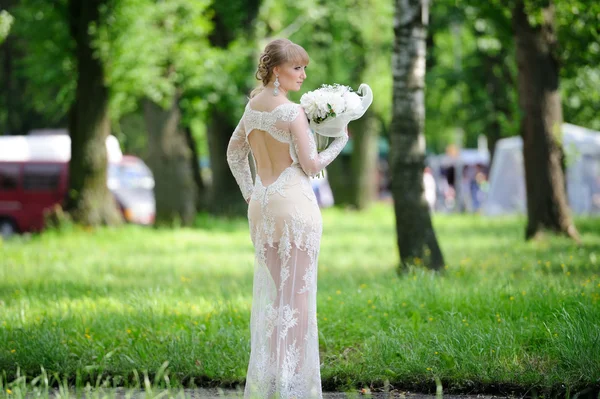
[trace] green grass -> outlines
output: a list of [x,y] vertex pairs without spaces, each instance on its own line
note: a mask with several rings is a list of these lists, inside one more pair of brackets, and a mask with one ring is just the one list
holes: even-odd
[[[600,384],[600,219],[577,221],[584,243],[579,248],[567,239],[552,237],[540,242],[524,243],[522,218],[488,219],[475,216],[436,216],[434,221],[447,263],[447,270],[441,276],[418,267],[398,276],[393,210],[380,204],[365,213],[326,209],[318,279],[318,313],[323,385],[328,390],[390,384],[395,388],[435,392],[437,379],[446,392],[523,392],[533,389],[543,393],[574,391]],[[224,220],[201,215],[196,229],[156,230],[133,226],[56,232],[0,243],[0,385],[8,386],[20,376],[37,377],[43,372],[74,385],[106,383],[112,386],[139,386],[144,370],[154,379],[168,360],[167,375],[171,386],[236,386],[243,383],[249,355],[249,325],[253,267],[253,253],[245,220]]]

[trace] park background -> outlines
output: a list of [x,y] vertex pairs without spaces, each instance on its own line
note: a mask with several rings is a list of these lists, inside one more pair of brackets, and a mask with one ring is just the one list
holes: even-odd
[[[350,126],[353,142],[351,154],[336,161],[327,170],[337,207],[324,210],[325,233],[320,257],[318,307],[323,383],[328,390],[385,389],[479,393],[565,395],[598,392],[600,377],[600,280],[599,276],[600,220],[588,217],[572,218],[565,199],[560,138],[554,127],[563,121],[600,130],[599,6],[583,0],[470,2],[453,0],[419,1],[192,1],[108,0],[78,1],[4,0],[0,4],[1,53],[0,132],[16,136],[35,129],[68,128],[72,139],[71,192],[64,209],[50,215],[54,228],[0,242],[0,361],[2,396],[50,386],[145,386],[144,374],[156,388],[188,386],[242,386],[248,358],[253,253],[244,216],[245,204],[226,164],[225,149],[253,86],[258,53],[271,38],[287,37],[305,47],[311,58],[303,91],[324,83],[370,84],[376,97],[367,115]],[[500,218],[476,215],[431,213],[423,197],[423,170],[426,154],[443,153],[449,148],[476,147],[482,134],[492,155],[498,139],[518,135],[538,145],[525,148],[528,208],[526,214]],[[107,190],[104,140],[110,132],[119,139],[124,152],[144,158],[155,176],[156,228],[124,225]],[[374,176],[380,139],[388,141],[393,203],[377,201]],[[210,160],[209,173],[201,172],[201,159]]]

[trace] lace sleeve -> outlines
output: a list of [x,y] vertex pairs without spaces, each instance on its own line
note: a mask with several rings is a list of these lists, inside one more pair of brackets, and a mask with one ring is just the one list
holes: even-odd
[[310,176],[315,176],[335,159],[345,146],[348,140],[347,134],[337,138],[323,151],[318,154],[317,148],[313,134],[309,127],[307,117],[302,109],[295,120],[291,122],[290,126],[293,142],[298,158],[300,164],[305,173]]
[[247,139],[243,125],[243,118],[237,126],[232,135],[227,150],[227,161],[245,200],[248,202],[252,194],[253,184],[250,167],[248,159],[248,155],[250,150],[250,146]]

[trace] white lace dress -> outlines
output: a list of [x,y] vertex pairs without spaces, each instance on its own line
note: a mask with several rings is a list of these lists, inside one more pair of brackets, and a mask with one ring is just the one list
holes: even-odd
[[[317,148],[304,111],[298,104],[285,103],[268,112],[254,110],[247,105],[244,114],[231,138],[227,152],[228,163],[245,199],[250,199],[248,214],[251,236],[255,249],[255,264],[251,321],[251,350],[245,389],[245,398],[322,398],[316,310],[317,265],[322,227],[321,214],[309,180],[329,164],[341,151],[348,140],[347,136],[337,138],[322,153],[317,153]],[[272,184],[264,187],[258,174],[253,185],[248,158],[251,149],[247,136],[255,130],[265,131],[279,142],[288,144],[292,164],[284,170]]]

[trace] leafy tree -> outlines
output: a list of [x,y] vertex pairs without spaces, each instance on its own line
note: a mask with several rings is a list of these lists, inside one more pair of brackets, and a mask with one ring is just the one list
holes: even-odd
[[[517,62],[519,73],[518,85],[520,106],[524,114],[521,127],[526,181],[528,222],[526,229],[526,238],[532,238],[547,229],[567,234],[578,240],[578,234],[570,215],[566,196],[564,170],[564,155],[561,143],[562,111],[559,87],[559,64],[556,51],[557,41],[555,26],[555,7],[550,1],[539,6],[529,3],[527,8],[524,0],[515,0],[512,12],[513,23],[515,31]],[[531,21],[540,13],[541,19]]]
[[444,259],[434,231],[427,203],[424,198],[423,175],[425,150],[424,127],[425,117],[424,86],[425,82],[426,44],[428,21],[428,2],[424,0],[405,1],[397,0],[394,22],[395,41],[392,61],[394,82],[393,93],[393,110],[390,134],[391,141],[390,156],[390,168],[392,172],[392,190],[396,220],[397,239],[402,265],[418,264],[422,262],[428,267],[438,270],[444,267]]
[[204,188],[199,177],[198,162],[195,151],[196,145],[190,131],[190,117],[184,117],[184,113],[194,114],[193,102],[189,101],[189,91],[195,91],[196,77],[206,71],[201,66],[210,52],[207,37],[212,27],[208,15],[209,1],[184,1],[122,0],[111,12],[112,20],[100,29],[98,45],[107,68],[107,79],[114,92],[111,104],[117,116],[134,111],[142,104],[148,140],[147,161],[155,177],[156,223],[170,225],[179,221],[187,225],[192,223],[196,215],[197,196]]
[[76,221],[87,225],[116,224],[122,221],[114,200],[107,186],[107,154],[105,142],[110,132],[110,122],[108,114],[109,92],[105,82],[104,66],[95,53],[92,45],[94,28],[100,23],[101,8],[108,5],[109,0],[68,0],[68,21],[71,35],[75,43],[75,52],[77,79],[75,98],[70,110],[69,131],[71,138],[71,154],[69,180],[69,196],[67,202],[67,208]]
[[0,132],[12,134],[26,134],[33,128],[66,127],[68,111],[73,101],[76,78],[74,56],[74,43],[70,35],[68,26],[66,1],[46,2],[39,0],[4,0],[2,4],[8,8],[17,21],[11,29],[11,33],[2,45],[0,54],[2,69],[0,80],[2,87],[0,98]]

